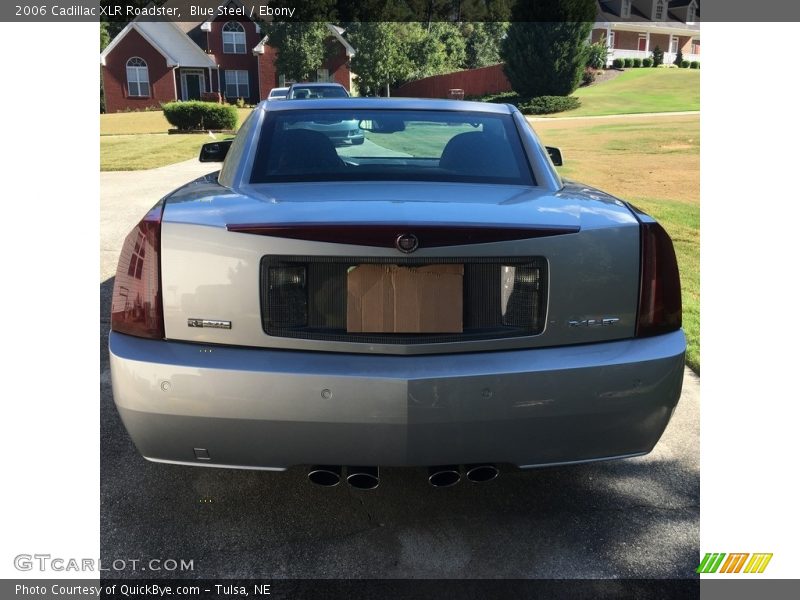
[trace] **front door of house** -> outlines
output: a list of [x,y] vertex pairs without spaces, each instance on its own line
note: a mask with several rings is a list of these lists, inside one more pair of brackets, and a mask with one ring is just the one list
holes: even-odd
[[193,70],[183,70],[181,74],[182,92],[182,100],[191,100],[200,99],[201,95],[204,91],[204,84],[205,82],[203,70],[199,69]]
[[646,36],[639,36],[638,41],[638,50],[641,51],[646,51],[647,47],[647,40]]

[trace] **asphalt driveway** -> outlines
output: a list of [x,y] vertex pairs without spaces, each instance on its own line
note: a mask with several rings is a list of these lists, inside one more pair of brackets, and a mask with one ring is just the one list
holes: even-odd
[[[117,559],[181,558],[194,561],[193,577],[226,578],[328,578],[351,577],[390,578],[469,578],[519,577],[554,578],[691,577],[697,564],[699,543],[699,379],[687,370],[681,401],[665,434],[653,453],[645,457],[577,467],[505,472],[494,482],[480,486],[466,483],[445,490],[429,487],[422,469],[384,469],[378,490],[356,491],[344,485],[329,489],[312,486],[301,468],[278,473],[196,468],[149,463],[140,457],[119,420],[111,395],[107,346],[110,298],[118,252],[125,235],[158,199],[176,186],[214,169],[193,160],[149,171],[101,173],[101,558],[105,564]],[[159,576],[151,572],[129,576]]]

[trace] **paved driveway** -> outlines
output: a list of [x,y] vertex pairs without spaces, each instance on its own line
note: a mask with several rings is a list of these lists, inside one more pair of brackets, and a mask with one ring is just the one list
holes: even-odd
[[108,373],[108,308],[118,252],[125,235],[159,198],[173,188],[212,169],[193,160],[150,171],[101,173],[101,557],[106,564],[115,559],[193,558],[196,576],[207,577],[385,578],[424,577],[462,578],[485,577],[691,577],[697,564],[699,541],[699,379],[687,370],[682,398],[667,431],[653,453],[645,457],[578,467],[503,473],[496,481],[482,486],[465,484],[443,490],[429,487],[422,469],[384,469],[380,488],[367,492],[353,491],[344,484],[330,490],[310,485],[302,468],[277,473],[195,468],[148,463],[139,456],[121,424],[113,404]]

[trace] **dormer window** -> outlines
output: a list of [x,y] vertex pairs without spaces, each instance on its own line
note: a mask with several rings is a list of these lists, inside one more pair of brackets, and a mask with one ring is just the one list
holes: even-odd
[[696,6],[694,3],[690,4],[687,10],[687,15],[686,22],[689,23],[693,23],[695,22],[696,14]]
[[621,17],[624,18],[630,18],[631,12],[631,0],[622,0]]
[[228,21],[223,27],[222,31],[223,47],[223,53],[228,54],[245,54],[246,50],[245,34],[243,26],[238,21]]
[[665,0],[657,0],[654,19],[659,21],[664,20],[665,14]]

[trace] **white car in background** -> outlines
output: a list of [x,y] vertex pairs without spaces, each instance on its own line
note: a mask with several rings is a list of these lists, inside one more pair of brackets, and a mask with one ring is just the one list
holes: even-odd
[[267,100],[271,101],[276,100],[284,100],[287,98],[289,87],[277,87],[270,90]]

